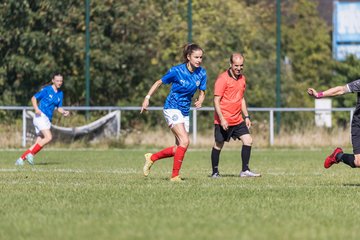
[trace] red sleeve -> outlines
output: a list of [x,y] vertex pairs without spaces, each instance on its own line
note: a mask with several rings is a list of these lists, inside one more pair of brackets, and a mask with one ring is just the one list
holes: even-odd
[[214,92],[214,96],[223,96],[224,93],[226,88],[226,78],[225,78],[221,75],[219,75],[215,83]]

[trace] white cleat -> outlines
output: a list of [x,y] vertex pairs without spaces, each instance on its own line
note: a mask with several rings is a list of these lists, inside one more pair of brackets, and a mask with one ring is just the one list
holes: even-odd
[[261,174],[256,173],[249,171],[251,170],[247,170],[245,171],[241,171],[240,173],[240,177],[261,177]]
[[33,154],[30,153],[26,155],[26,159],[30,165],[34,165],[34,158]]
[[21,158],[20,158],[16,160],[15,165],[18,166],[23,166],[24,164],[24,160]]

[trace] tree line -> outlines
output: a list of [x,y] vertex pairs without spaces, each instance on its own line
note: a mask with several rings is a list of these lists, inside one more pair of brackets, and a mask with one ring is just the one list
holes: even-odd
[[[181,62],[181,48],[187,41],[187,1],[169,0],[105,0],[101,1],[90,1],[90,77],[90,106],[139,106],[152,83],[159,78],[172,66]],[[65,0],[61,1],[49,0],[5,0],[0,2],[0,105],[29,105],[31,96],[50,80],[52,71],[61,71],[64,75],[65,105],[80,106],[85,105],[85,1]],[[215,1],[210,0],[192,0],[193,41],[199,44],[205,51],[203,65],[208,71],[208,90],[204,106],[212,106],[212,95],[214,82],[218,74],[229,67],[228,58],[233,51],[241,51],[245,56],[245,73],[247,77],[247,102],[250,107],[275,107],[276,51],[276,11],[275,1],[265,0],[254,1],[240,0]],[[318,14],[316,2],[311,0],[282,1],[281,44],[281,106],[286,107],[313,107],[313,99],[306,96],[306,89],[310,86],[321,89],[338,84],[343,84],[360,77],[360,61],[351,56],[343,62],[337,62],[332,59],[331,38],[331,29]],[[163,86],[152,99],[151,106],[161,106],[169,89]],[[345,96],[334,100],[334,107],[353,107],[355,99]]]

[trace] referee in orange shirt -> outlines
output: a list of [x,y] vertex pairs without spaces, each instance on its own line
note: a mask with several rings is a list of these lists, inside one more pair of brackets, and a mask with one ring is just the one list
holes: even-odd
[[252,138],[249,132],[251,121],[248,112],[244,95],[246,88],[246,80],[242,72],[244,65],[244,56],[240,53],[233,53],[230,58],[230,68],[219,75],[215,83],[214,94],[214,104],[215,110],[214,119],[215,129],[214,133],[215,141],[211,154],[212,168],[212,178],[220,178],[219,167],[218,169],[220,153],[225,141],[229,142],[231,138],[241,140],[243,144],[241,153],[242,165],[242,170],[240,173],[240,177],[260,177],[260,174],[252,172],[249,167],[249,163],[251,152]]

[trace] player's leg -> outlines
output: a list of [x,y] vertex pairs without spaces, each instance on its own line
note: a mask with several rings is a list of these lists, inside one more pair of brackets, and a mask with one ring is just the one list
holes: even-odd
[[334,150],[332,154],[331,154],[325,159],[324,163],[324,167],[326,168],[330,168],[333,164],[338,164],[336,163],[342,162],[348,165],[353,168],[360,167],[360,133],[359,135],[360,129],[358,129],[357,124],[352,124],[352,127],[351,132],[352,136],[353,154],[344,153],[342,149],[338,147]]
[[34,155],[38,153],[42,148],[50,142],[51,142],[52,138],[53,138],[50,129],[45,129],[41,130],[41,136],[37,142],[32,149],[32,154]]
[[43,129],[45,130],[41,130],[41,134],[37,137],[37,139],[35,143],[31,148],[31,153],[30,153],[26,156],[26,160],[32,165],[34,164],[34,156],[47,144],[52,140],[52,134],[50,130],[51,129]]
[[221,127],[219,124],[215,124],[214,127],[214,135],[215,141],[212,150],[211,155],[212,173],[211,177],[213,178],[217,178],[220,177],[219,168],[219,163],[220,155],[222,148],[223,148],[225,139],[227,139],[226,132],[227,131],[221,131],[222,128]]
[[50,131],[51,125],[50,121],[49,120],[45,115],[41,114],[42,115],[36,115],[33,119],[33,123],[35,127],[35,130],[37,137],[34,145],[33,145],[22,154],[20,158],[16,161],[15,165],[23,165],[24,160],[27,160],[32,166],[34,163],[34,156],[37,152],[41,150],[44,145],[51,141],[52,137],[52,135]]
[[176,146],[172,146],[167,148],[161,150],[161,151],[158,152],[150,155],[152,156],[150,157],[151,161],[155,162],[156,161],[164,158],[173,157],[175,153],[176,149]]
[[249,164],[251,153],[252,142],[252,138],[250,134],[245,134],[240,137],[240,139],[243,143],[241,152],[242,164],[242,170],[243,172],[248,171],[250,170],[249,165]]
[[[146,153],[145,156],[145,163],[143,169],[144,176],[148,176],[150,174],[150,170],[155,161],[159,160],[160,159],[174,156],[176,152],[178,144],[178,140],[175,135],[175,137],[176,145],[164,149],[154,154],[150,153]],[[173,128],[174,125],[178,123],[184,123],[184,118],[179,110],[173,109],[165,109],[163,112],[165,120],[166,120],[168,127]]]
[[244,121],[237,126],[236,127],[234,131],[234,136],[239,136],[239,138],[242,142],[243,143],[241,152],[242,166],[242,170],[240,173],[240,177],[259,177],[262,175],[251,171],[249,167],[249,163],[251,154],[253,140],[247,127]]
[[336,148],[332,154],[326,158],[324,165],[325,168],[328,168],[334,164],[336,164],[340,162],[342,162],[353,168],[355,168],[360,167],[360,154],[353,154],[343,153],[341,149],[342,148]]
[[178,143],[174,156],[173,169],[172,174],[171,181],[181,181],[179,174],[185,154],[190,143],[189,136],[184,123],[178,123],[180,124],[175,124],[171,129],[171,130],[176,138]]
[[165,158],[171,157],[175,155],[176,147],[177,146],[173,146],[166,148],[158,152],[153,154],[151,153],[147,153],[143,156],[145,156],[145,163],[143,169],[144,176],[148,176],[150,174],[150,170],[155,161]]

